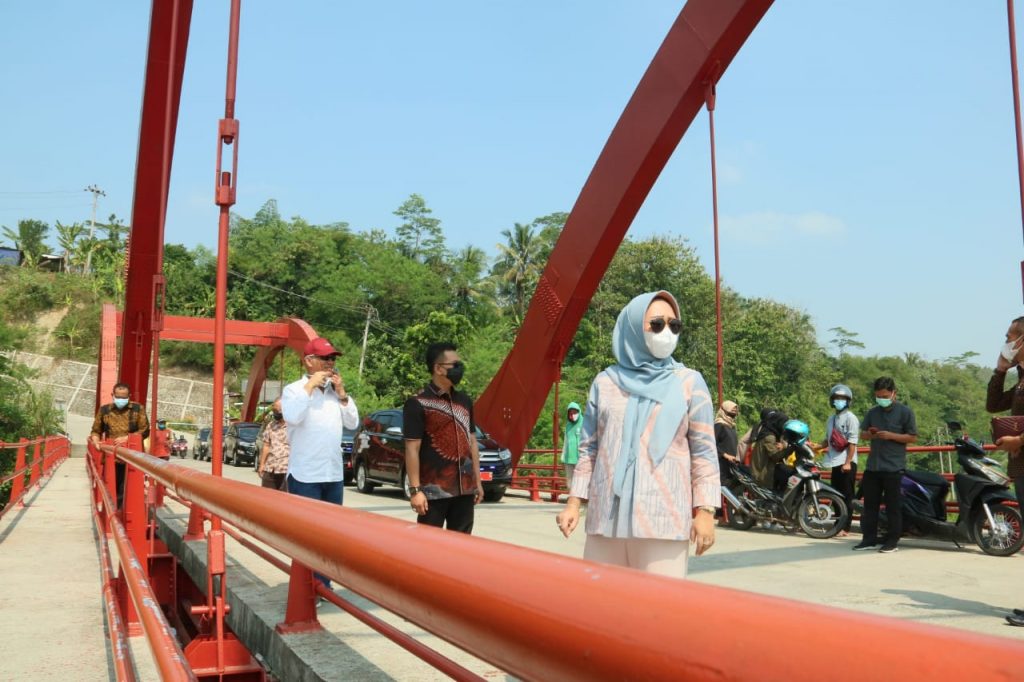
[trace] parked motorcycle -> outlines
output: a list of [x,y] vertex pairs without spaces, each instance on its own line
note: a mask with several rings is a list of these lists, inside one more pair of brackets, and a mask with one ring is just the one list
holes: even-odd
[[767,524],[778,523],[789,529],[796,525],[811,538],[826,539],[835,536],[844,526],[850,512],[841,493],[821,481],[820,472],[809,449],[803,447],[796,450],[797,458],[793,474],[789,477],[787,489],[783,495],[758,485],[747,468],[732,462],[729,466],[729,474],[733,483],[729,486],[722,486],[722,493],[726,500],[729,526],[742,530],[748,529],[757,522]]
[[[1008,504],[1017,500],[1009,490],[1011,480],[1001,469],[999,463],[989,457],[979,443],[961,434],[951,444],[955,447],[961,471],[954,475],[953,488],[960,510],[955,521],[947,520],[946,503],[950,488],[950,482],[937,473],[906,470],[901,480],[903,527],[905,536],[923,537],[951,541],[959,547],[963,543],[976,543],[985,553],[995,556],[1012,556],[1024,546],[1024,531],[1020,509]],[[880,533],[884,533],[887,516],[883,508],[879,520]],[[950,431],[962,431],[959,422],[949,422]]]
[[188,442],[184,437],[180,437],[170,443],[170,455],[177,456],[180,458],[185,458],[188,451]]

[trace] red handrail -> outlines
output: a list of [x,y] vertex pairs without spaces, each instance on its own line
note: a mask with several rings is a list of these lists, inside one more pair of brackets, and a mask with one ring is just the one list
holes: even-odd
[[[274,491],[212,476],[124,448],[116,448],[118,458],[138,468],[182,497],[220,516],[261,541],[459,647],[523,679],[628,679],[641,674],[650,679],[705,681],[749,678],[752,659],[763,670],[793,682],[819,680],[821,669],[833,670],[833,680],[952,678],[1013,679],[1024,646],[1019,642],[752,594],[730,589],[649,575],[450,532],[299,497],[284,497]],[[814,632],[826,621],[839,632],[859,632],[859,648],[805,649],[798,658],[762,635],[767,621],[779,632]],[[523,575],[560,575],[559,581],[539,581],[515,590]]]
[[[316,591],[318,595],[329,601],[427,663],[455,680],[474,681],[483,680],[479,676],[400,630],[337,595],[317,582]],[[225,525],[223,531],[243,546],[275,567],[287,574],[291,573],[291,566],[259,545],[244,536],[230,525]],[[191,508],[190,502],[172,494],[167,494],[168,498],[172,499],[186,507]]]
[[[92,485],[102,500],[102,512],[111,531],[117,550],[122,573],[120,579],[124,581],[146,635],[146,639],[162,680],[174,680],[193,681],[197,680],[169,626],[166,617],[153,593],[142,565],[115,510],[115,506],[101,478],[91,457],[85,457]],[[105,543],[102,533],[102,523],[97,519],[101,545]],[[105,445],[100,448],[106,450],[113,446]]]
[[[120,682],[134,682],[136,678],[131,660],[131,652],[125,625],[117,605],[115,579],[109,550],[105,537],[105,528],[99,511],[96,505],[91,505],[93,521],[100,553],[100,567],[102,575],[102,591],[108,626],[111,632],[109,639],[112,659],[114,663],[116,679]],[[95,478],[90,476],[92,486],[96,487],[101,483]]]
[[[65,436],[43,436],[31,440],[23,439],[17,443],[0,442],[0,449],[11,448],[18,448],[15,465],[15,471],[0,479],[0,485],[13,480],[10,496],[7,502],[0,510],[0,519],[8,510],[21,505],[25,494],[34,487],[40,484],[42,479],[51,475],[54,469],[70,455],[70,443]],[[31,463],[26,464],[26,451],[29,446],[33,446],[33,457]],[[25,473],[30,474],[29,484],[25,485]],[[40,457],[40,446],[42,446],[42,454]]]

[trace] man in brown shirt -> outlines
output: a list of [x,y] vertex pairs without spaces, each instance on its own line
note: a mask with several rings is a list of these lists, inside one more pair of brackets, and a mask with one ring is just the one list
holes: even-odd
[[102,406],[96,415],[91,431],[91,439],[95,445],[99,445],[100,441],[104,439],[111,440],[114,444],[121,445],[125,444],[130,433],[140,433],[144,440],[149,434],[149,422],[144,410],[140,404],[130,401],[130,389],[128,385],[123,383],[117,383],[114,388],[112,394],[112,402]]
[[[91,431],[90,438],[94,445],[98,446],[102,440],[109,440],[118,445],[126,444],[130,433],[140,433],[143,440],[149,436],[149,421],[141,404],[130,401],[130,387],[124,383],[117,383],[112,390],[112,403],[102,405],[95,418]],[[125,471],[125,464],[118,461],[115,466],[118,507],[120,508],[123,498]]]

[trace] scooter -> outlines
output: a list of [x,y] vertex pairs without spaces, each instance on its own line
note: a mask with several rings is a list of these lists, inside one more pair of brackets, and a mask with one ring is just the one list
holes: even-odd
[[747,468],[731,462],[728,469],[734,483],[729,486],[722,485],[722,493],[726,500],[729,526],[741,530],[749,529],[758,521],[767,524],[778,523],[791,530],[797,524],[810,538],[825,539],[835,536],[844,526],[850,512],[841,493],[821,481],[820,471],[814,461],[812,452],[805,448],[799,448],[793,473],[788,480],[788,486],[783,496],[761,486],[755,481]]
[[[947,520],[946,503],[950,487],[948,480],[932,472],[906,470],[901,480],[903,531],[904,535],[950,541],[957,545],[975,543],[986,553],[995,556],[1012,556],[1024,546],[1024,527],[1020,510],[1008,504],[1017,500],[1009,490],[1011,480],[1001,469],[999,463],[989,457],[979,443],[961,434],[951,444],[955,447],[961,471],[954,475],[953,487],[960,510],[955,521]],[[880,534],[887,519],[884,508],[879,515]],[[949,422],[950,431],[962,431],[959,422]]]
[[170,447],[170,451],[171,455],[176,455],[180,458],[185,458],[188,451],[188,442],[183,438],[179,438],[171,442]]

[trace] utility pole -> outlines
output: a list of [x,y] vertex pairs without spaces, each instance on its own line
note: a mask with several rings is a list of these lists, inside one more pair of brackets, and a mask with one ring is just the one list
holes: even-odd
[[85,265],[85,273],[91,273],[92,242],[94,238],[94,234],[98,201],[99,196],[106,196],[106,193],[94,184],[82,190],[93,193],[92,213],[90,223],[89,240],[90,238],[90,248],[87,254],[87,259]]
[[363,373],[364,363],[368,337],[368,333],[372,317],[376,310],[371,306],[367,304],[367,314],[362,344],[358,374],[361,377]]

